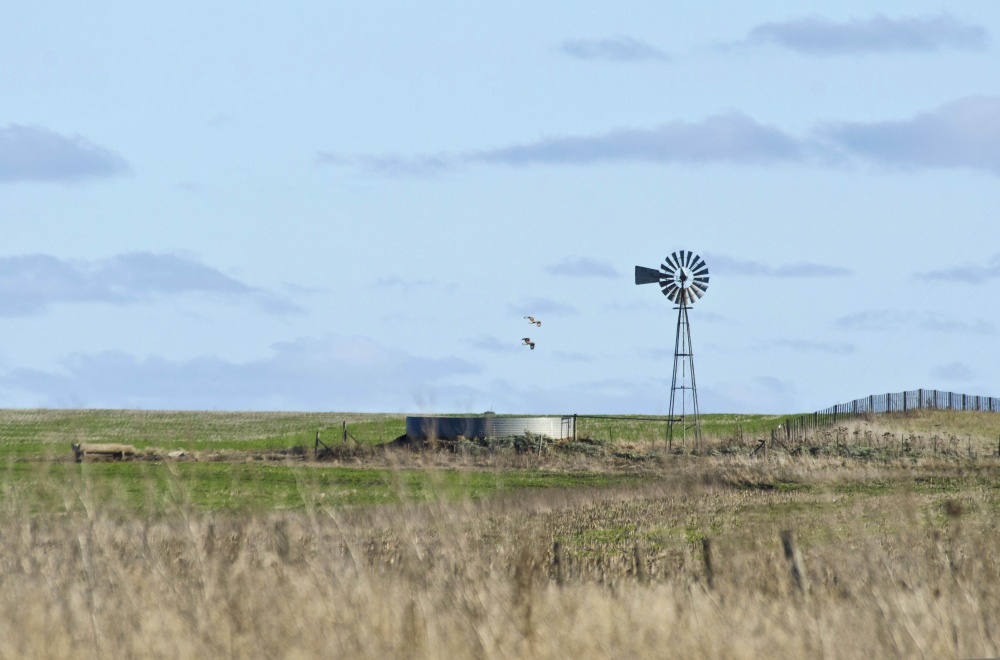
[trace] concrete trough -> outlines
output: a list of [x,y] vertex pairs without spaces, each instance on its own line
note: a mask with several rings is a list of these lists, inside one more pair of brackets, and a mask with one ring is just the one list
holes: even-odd
[[575,420],[573,416],[516,417],[512,416],[494,416],[486,415],[465,417],[445,416],[406,416],[406,436],[409,441],[441,440],[452,441],[462,437],[466,439],[479,439],[493,437],[521,436],[527,433],[544,436],[554,440],[573,439]]

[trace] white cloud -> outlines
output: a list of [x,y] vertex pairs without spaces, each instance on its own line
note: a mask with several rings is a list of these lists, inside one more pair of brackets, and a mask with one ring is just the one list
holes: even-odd
[[585,60],[600,60],[618,62],[629,62],[653,60],[658,61],[669,61],[668,55],[661,50],[628,36],[619,36],[605,39],[572,39],[564,41],[559,48],[562,52],[574,58]]
[[784,278],[841,277],[851,275],[851,270],[841,267],[805,262],[771,265],[755,261],[734,259],[723,255],[706,254],[705,259],[710,268],[711,274],[719,274]]
[[70,261],[39,254],[0,258],[0,318],[40,314],[53,304],[90,303],[129,304],[166,296],[196,293],[217,295],[236,300],[248,300],[271,314],[298,311],[297,306],[285,299],[262,290],[251,287],[193,259],[178,255],[135,252],[95,261]]
[[65,360],[60,371],[20,368],[0,375],[0,385],[25,393],[41,406],[73,404],[80,407],[218,409],[264,410],[271,409],[369,411],[393,411],[401,402],[427,396],[431,391],[438,400],[449,401],[470,395],[471,389],[442,383],[450,376],[475,373],[477,368],[459,358],[423,358],[379,345],[367,339],[354,337],[307,338],[275,344],[271,357],[240,364],[209,356],[185,361],[172,361],[156,357],[142,359],[119,352],[77,355]]
[[817,133],[849,154],[863,157],[887,165],[908,168],[970,167],[1000,173],[1000,97],[969,97],[952,102],[908,120],[876,122],[845,122],[828,124],[819,128]]
[[843,23],[816,16],[761,24],[750,31],[745,42],[752,44],[771,43],[808,55],[834,55],[838,54],[937,51],[945,48],[966,49],[982,49],[989,43],[989,35],[982,26],[962,23],[948,14],[923,18],[911,17],[892,19],[879,15],[869,19],[852,19]]
[[120,156],[79,136],[66,137],[41,127],[10,124],[0,130],[0,183],[21,181],[62,182],[108,177],[128,172],[130,168]]
[[917,277],[928,280],[955,281],[973,284],[980,284],[993,279],[1000,279],[1000,255],[994,255],[985,266],[969,264],[948,268],[918,273]]
[[928,332],[946,334],[994,334],[997,330],[993,323],[983,320],[968,321],[945,317],[929,312],[922,313],[914,312],[907,313],[889,310],[876,310],[856,313],[837,319],[836,325],[842,329],[881,332],[892,332],[917,329]]
[[949,364],[936,366],[931,373],[934,378],[950,381],[964,382],[972,380],[976,375],[974,370],[966,364],[954,362]]
[[711,116],[700,122],[673,121],[652,129],[618,129],[601,135],[552,137],[524,144],[477,152],[466,156],[467,161],[520,166],[537,163],[560,164],[584,164],[597,162],[624,161],[707,163],[714,162],[761,163],[796,161],[803,157],[802,148],[796,140],[775,128],[763,125],[738,112],[731,112],[726,114]]
[[[350,166],[373,175],[427,177],[478,164],[522,167],[536,165],[587,165],[620,162],[691,165],[714,164],[749,165],[796,164],[831,167],[856,159],[904,169],[968,167],[1000,174],[1000,97],[972,97],[960,99],[909,119],[875,122],[820,122],[805,137],[795,136],[734,111],[709,117],[697,122],[675,120],[653,128],[621,128],[599,134],[547,137],[534,141],[500,147],[433,156],[403,156],[399,155],[342,157],[325,154],[320,162]],[[820,276],[846,274],[839,269],[805,263],[787,265],[789,276]]]

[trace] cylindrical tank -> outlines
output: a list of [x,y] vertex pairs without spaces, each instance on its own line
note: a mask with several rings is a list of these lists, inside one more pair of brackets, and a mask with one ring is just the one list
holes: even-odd
[[557,417],[553,416],[535,417],[493,416],[487,415],[466,417],[440,416],[406,416],[406,434],[409,440],[426,440],[430,439],[453,440],[462,437],[467,439],[493,437],[521,436],[527,433],[545,436],[555,440],[573,438],[573,416]]

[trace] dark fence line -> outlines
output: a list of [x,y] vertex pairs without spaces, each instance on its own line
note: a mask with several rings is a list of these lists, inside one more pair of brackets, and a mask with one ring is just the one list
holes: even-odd
[[878,414],[899,412],[903,413],[920,409],[1000,412],[1000,398],[956,393],[925,389],[872,395],[830,407],[810,414],[786,419],[784,424],[775,431],[776,435],[783,435],[789,439],[803,434],[808,431],[832,426],[838,423]]

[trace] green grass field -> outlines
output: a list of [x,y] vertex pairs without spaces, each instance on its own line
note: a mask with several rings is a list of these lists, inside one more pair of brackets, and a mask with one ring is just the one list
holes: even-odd
[[[67,486],[117,510],[159,515],[181,504],[197,510],[237,512],[303,510],[317,506],[394,504],[417,501],[479,499],[500,493],[532,489],[608,488],[649,480],[666,462],[688,455],[678,447],[669,455],[665,442],[665,421],[632,419],[628,416],[579,420],[579,435],[598,444],[579,445],[586,453],[519,455],[503,450],[465,457],[436,452],[420,455],[364,451],[365,446],[382,444],[404,433],[405,416],[386,414],[138,411],[124,410],[4,410],[0,412],[0,466],[5,466],[0,498],[34,511],[72,511],[84,505],[83,498],[67,497]],[[810,440],[825,451],[843,442],[853,449],[837,454],[857,457],[988,456],[1000,431],[1000,414],[921,411],[905,416],[888,416],[823,431]],[[772,415],[704,415],[702,427],[709,453],[749,454],[785,417]],[[159,460],[71,463],[71,442],[117,442],[133,444],[140,452],[183,450],[196,460],[173,461]],[[326,443],[346,450],[336,461],[316,463],[310,460],[317,430]],[[879,484],[845,483],[839,488],[870,490]],[[350,437],[346,446],[341,441],[345,423]]]
[[10,461],[0,473],[0,504],[25,508],[37,512],[73,513],[93,504],[122,514],[161,515],[182,506],[193,510],[244,513],[293,510],[302,511],[320,506],[397,504],[407,502],[476,500],[503,492],[534,489],[609,487],[641,479],[633,475],[593,472],[570,473],[531,469],[478,470],[474,469],[380,469],[255,462],[199,462],[137,461],[93,463]]
[[166,450],[210,451],[231,449],[264,451],[313,446],[316,431],[328,442],[340,442],[342,433],[342,424],[347,421],[349,433],[363,444],[376,444],[392,440],[405,432],[405,416],[385,414],[175,411],[99,410],[0,410],[0,460],[9,456],[32,457],[57,455],[68,451],[71,442],[107,442],[132,444],[138,449],[156,448]]

